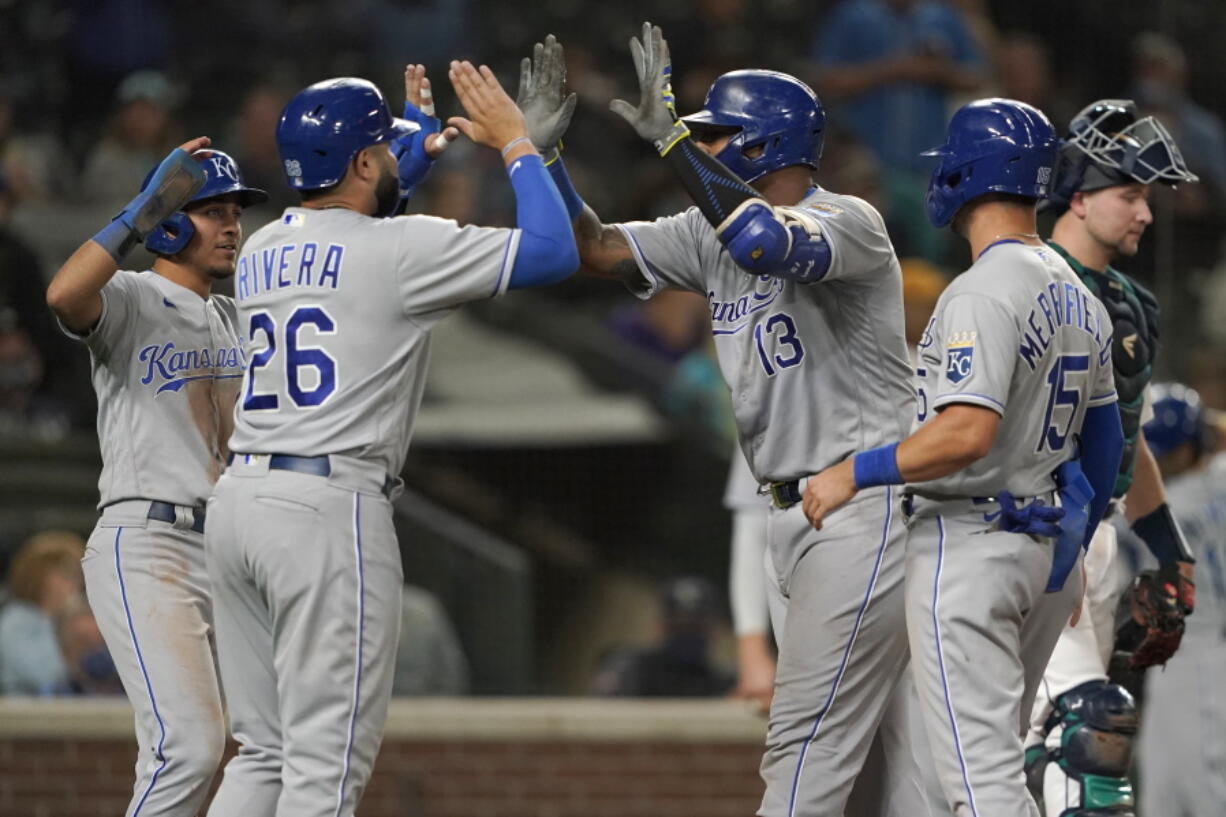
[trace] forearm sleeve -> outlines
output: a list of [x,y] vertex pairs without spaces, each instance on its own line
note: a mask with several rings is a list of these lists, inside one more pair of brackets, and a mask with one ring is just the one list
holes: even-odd
[[515,160],[508,169],[517,204],[517,226],[523,231],[510,277],[509,288],[513,289],[545,285],[555,283],[571,275],[578,268],[579,258],[571,223],[562,199],[540,157],[536,155],[528,155]]
[[777,210],[715,158],[699,150],[689,138],[683,140],[665,156],[703,215],[715,229],[717,236],[737,265],[750,274],[763,274],[804,283],[820,280],[831,266],[830,249],[814,219],[802,217],[797,210]]
[[1094,491],[1094,497],[1091,503],[1086,535],[1087,543],[1104,514],[1111,498],[1124,444],[1124,438],[1118,405],[1114,403],[1088,408],[1081,431],[1081,466]]

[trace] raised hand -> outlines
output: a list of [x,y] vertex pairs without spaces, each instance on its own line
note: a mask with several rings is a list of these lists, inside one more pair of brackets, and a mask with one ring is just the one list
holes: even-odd
[[521,73],[517,99],[517,104],[524,116],[532,143],[547,159],[551,158],[560,145],[561,138],[567,129],[573,114],[577,98],[574,93],[564,97],[566,71],[563,48],[551,33],[543,43],[535,43],[532,58],[525,57],[521,62]]
[[404,79],[406,100],[404,118],[420,125],[424,135],[424,151],[431,159],[436,158],[445,150],[449,143],[458,137],[459,132],[455,127],[442,128],[440,120],[435,116],[435,107],[430,80],[425,73],[425,65],[410,64],[405,66]]
[[[527,138],[528,132],[524,116],[504,90],[491,70],[483,64],[479,69],[467,61],[452,61],[449,75],[457,96],[469,117],[452,117],[447,121],[475,143],[501,150],[508,148],[511,142],[522,139],[523,148],[516,144],[515,155],[533,151]],[[509,153],[504,158],[510,159],[513,154]]]
[[610,104],[610,110],[624,118],[642,138],[653,143],[662,156],[681,140],[689,135],[689,130],[678,117],[671,85],[671,64],[667,44],[659,27],[644,22],[641,40],[631,37],[630,47],[640,86],[640,100],[637,107],[621,99],[615,99]]

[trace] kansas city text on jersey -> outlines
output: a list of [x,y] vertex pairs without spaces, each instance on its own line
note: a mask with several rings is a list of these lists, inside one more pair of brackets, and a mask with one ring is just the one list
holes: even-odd
[[156,393],[179,390],[183,385],[192,380],[237,378],[242,376],[245,360],[242,350],[236,346],[226,347],[177,350],[173,342],[145,346],[138,354],[138,361],[145,364],[145,372],[140,381],[143,385],[149,385],[156,380],[160,380]]
[[240,258],[236,270],[236,300],[241,301],[267,291],[295,286],[337,289],[346,246],[330,242],[322,252],[317,242],[304,242],[300,249],[297,244],[285,244],[252,252]]
[[711,316],[715,329],[714,334],[729,334],[739,330],[742,326],[737,326],[746,316],[754,313],[770,305],[782,292],[786,283],[785,279],[759,275],[754,292],[730,301],[718,300],[715,290],[709,290],[707,296],[711,309]]

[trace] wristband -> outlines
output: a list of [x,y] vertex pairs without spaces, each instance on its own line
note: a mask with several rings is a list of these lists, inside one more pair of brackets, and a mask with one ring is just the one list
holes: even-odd
[[853,461],[854,482],[857,489],[881,485],[905,484],[904,480],[897,465],[896,452],[899,442],[892,443],[857,453]]
[[547,168],[561,159],[561,150],[564,147],[560,139],[557,144],[551,148],[546,152],[542,152],[542,157]]
[[98,232],[92,240],[99,245],[115,260],[116,264],[122,263],[123,259],[140,240],[138,233],[117,217]]
[[529,141],[529,136],[520,136],[507,143],[501,150],[501,156],[505,159],[509,152],[516,146],[521,143]]
[[1164,503],[1152,512],[1135,521],[1130,528],[1140,538],[1162,566],[1177,562],[1196,563],[1183,534],[1171,513],[1168,503]]
[[545,165],[559,193],[566,208],[568,215],[572,222],[581,215],[586,205],[575,189],[569,177],[564,164],[559,160],[552,163],[546,161]]

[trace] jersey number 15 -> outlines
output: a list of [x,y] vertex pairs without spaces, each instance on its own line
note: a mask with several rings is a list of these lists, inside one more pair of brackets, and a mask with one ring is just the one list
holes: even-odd
[[[1036,450],[1041,453],[1045,451],[1060,452],[1065,446],[1087,386],[1089,363],[1089,355],[1063,355],[1056,358],[1046,379],[1049,389],[1041,435]],[[1061,417],[1066,411],[1067,417]]]
[[[301,345],[299,335],[303,327],[311,326],[318,335],[331,335],[336,333],[336,322],[322,306],[299,306],[284,323],[283,342],[284,383],[290,400],[299,408],[312,408],[321,405],[336,390],[337,376],[336,361],[321,348]],[[278,328],[274,317],[268,311],[252,313],[249,326],[249,340],[254,347],[258,333],[267,341],[263,348],[251,357],[247,377],[247,388],[241,408],[246,411],[261,411],[276,410],[279,406],[279,391],[257,392],[257,378],[262,370],[274,364],[278,349]],[[315,385],[304,389],[302,374],[307,369],[316,370]]]

